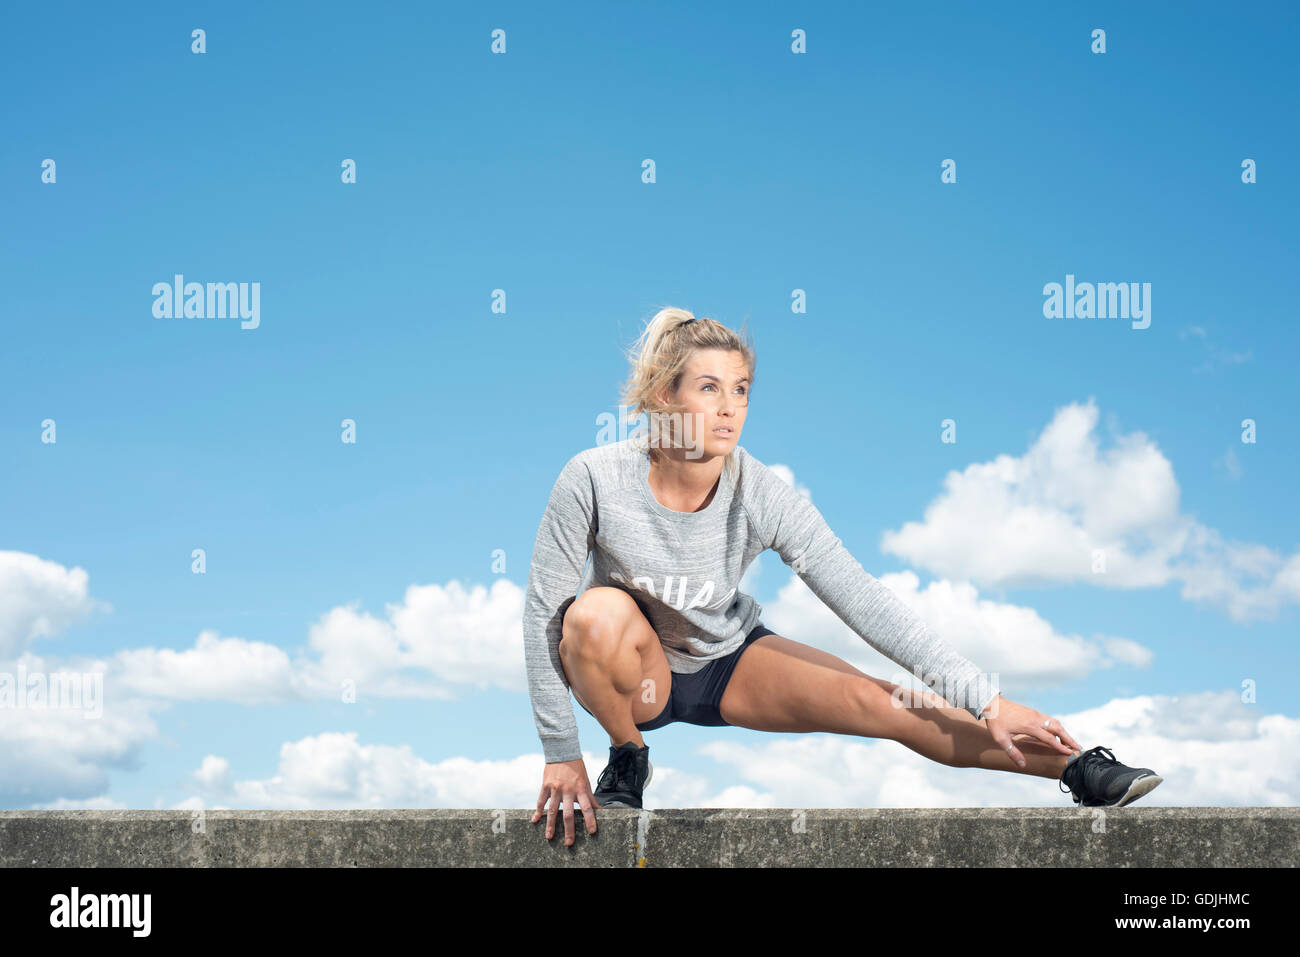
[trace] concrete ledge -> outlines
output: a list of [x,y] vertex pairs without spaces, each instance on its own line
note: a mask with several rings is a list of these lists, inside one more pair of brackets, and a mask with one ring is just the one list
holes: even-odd
[[431,866],[742,867],[1081,866],[1110,867],[1300,867],[1300,807],[1131,807],[1118,809],[1013,807],[965,809],[669,809],[649,811],[610,809],[598,813],[598,834],[588,838],[575,812],[576,844],[565,848],[561,820],[551,843],[544,839],[545,821],[531,826],[529,809],[481,810],[204,811],[0,811],[0,867],[274,867]]

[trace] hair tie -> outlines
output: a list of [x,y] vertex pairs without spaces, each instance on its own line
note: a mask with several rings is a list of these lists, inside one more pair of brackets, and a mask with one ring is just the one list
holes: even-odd
[[698,320],[694,317],[678,324],[677,328],[679,329]]

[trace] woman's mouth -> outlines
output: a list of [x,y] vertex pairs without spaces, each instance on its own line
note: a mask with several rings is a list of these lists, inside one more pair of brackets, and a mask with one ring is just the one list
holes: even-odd
[[726,427],[721,427],[713,429],[713,433],[725,437],[730,437],[733,433],[733,429]]

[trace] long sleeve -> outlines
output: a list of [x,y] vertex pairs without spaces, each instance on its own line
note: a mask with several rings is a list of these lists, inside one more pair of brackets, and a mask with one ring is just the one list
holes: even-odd
[[523,634],[526,670],[535,723],[547,763],[573,760],[581,757],[577,725],[558,650],[563,613],[581,585],[588,554],[595,544],[596,525],[594,491],[590,473],[582,463],[572,458],[561,472],[553,488],[535,539],[523,612]]
[[814,505],[764,466],[757,509],[765,546],[774,549],[823,603],[872,647],[912,673],[955,707],[962,707],[978,719],[998,694],[997,684],[931,630],[907,605],[859,564],[832,531]]

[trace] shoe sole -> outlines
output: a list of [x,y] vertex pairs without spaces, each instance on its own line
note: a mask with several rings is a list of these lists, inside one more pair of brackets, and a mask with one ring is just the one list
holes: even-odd
[[1113,806],[1117,807],[1126,805],[1149,792],[1164,780],[1161,776],[1153,774],[1138,778],[1132,782],[1127,790]]

